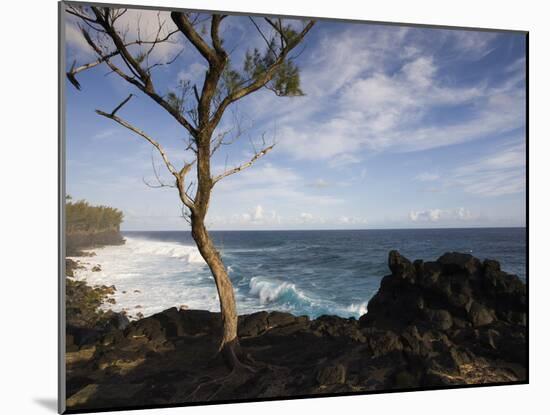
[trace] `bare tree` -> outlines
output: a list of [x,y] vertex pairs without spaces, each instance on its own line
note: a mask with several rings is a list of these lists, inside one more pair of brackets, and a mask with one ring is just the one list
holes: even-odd
[[[74,62],[67,73],[68,80],[79,90],[81,86],[76,77],[79,73],[104,64],[110,71],[132,85],[159,105],[179,123],[188,134],[189,140],[186,149],[192,157],[179,168],[174,167],[159,141],[117,115],[132,97],[132,93],[111,111],[95,110],[98,114],[111,120],[130,130],[147,141],[157,150],[174,181],[195,241],[215,280],[220,303],[223,330],[219,349],[231,369],[245,368],[237,334],[237,311],[234,290],[223,262],[205,226],[205,221],[213,188],[220,180],[246,169],[273,149],[274,144],[255,151],[251,159],[238,166],[214,176],[211,171],[211,157],[222,145],[230,143],[226,139],[226,132],[215,132],[225,112],[233,103],[263,88],[267,88],[279,96],[301,96],[299,70],[293,61],[300,52],[291,55],[314,25],[314,20],[307,21],[298,29],[278,18],[249,18],[250,25],[266,45],[263,49],[248,49],[240,71],[230,63],[230,52],[226,51],[220,28],[228,15],[172,12],[170,16],[178,30],[168,31],[159,13],[156,35],[151,39],[142,39],[139,21],[135,33],[129,33],[129,27],[121,28],[117,23],[128,10],[103,7],[68,6],[67,12],[76,17],[85,40],[97,55],[94,61],[79,65]],[[155,86],[153,75],[155,69],[175,62],[181,51],[168,61],[154,60],[154,49],[167,42],[195,48],[208,64],[201,89],[188,81],[180,82],[178,89],[162,94]],[[194,165],[196,170],[196,189],[186,183],[186,177]]]

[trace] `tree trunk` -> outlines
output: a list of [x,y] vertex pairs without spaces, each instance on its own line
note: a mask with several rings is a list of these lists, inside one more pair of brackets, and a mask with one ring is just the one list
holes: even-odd
[[204,219],[191,214],[192,235],[202,256],[206,262],[210,269],[215,281],[219,298],[222,322],[222,336],[219,350],[228,366],[232,369],[242,366],[239,359],[239,355],[241,355],[240,347],[237,335],[237,329],[238,317],[233,287],[224,264],[219,253],[215,248],[210,236],[208,233],[204,224]]

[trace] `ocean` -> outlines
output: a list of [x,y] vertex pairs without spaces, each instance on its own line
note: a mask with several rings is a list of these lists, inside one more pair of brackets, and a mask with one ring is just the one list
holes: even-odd
[[[314,318],[323,314],[332,314],[344,317],[358,317],[366,312],[368,302],[378,289],[381,278],[389,273],[387,261],[389,251],[395,249],[410,259],[434,260],[444,253],[450,251],[467,252],[482,259],[491,258],[500,261],[503,270],[526,279],[526,228],[477,228],[471,229],[346,230],[292,231],[211,231],[212,236],[221,253],[235,288],[239,315],[262,310],[280,310]],[[116,285],[117,290],[115,296],[116,304],[108,306],[116,311],[126,310],[129,315],[135,318],[138,312],[147,316],[174,306],[220,311],[213,278],[194,244],[189,232],[179,231],[123,232],[126,244],[93,249],[97,256],[78,259],[87,265],[87,269],[78,271],[77,278],[86,278],[90,284]],[[101,272],[92,272],[91,267],[100,264]]]

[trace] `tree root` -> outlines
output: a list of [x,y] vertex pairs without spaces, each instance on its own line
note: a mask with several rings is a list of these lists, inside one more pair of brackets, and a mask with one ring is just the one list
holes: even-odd
[[[237,386],[241,385],[257,373],[257,369],[245,364],[240,363],[234,367],[229,374],[220,378],[216,378],[200,383],[185,399],[185,401],[212,401],[219,393],[225,389],[228,384],[233,383]],[[216,388],[211,393],[205,397],[200,397],[198,394],[202,391],[211,387]]]
[[[238,342],[233,342],[224,345],[220,352],[226,364],[231,371],[225,376],[216,378],[200,383],[185,399],[185,401],[211,401],[223,391],[225,390],[228,384],[234,384],[235,387],[239,387],[255,375],[261,371],[276,369],[272,365],[256,361],[250,354],[244,354]],[[205,397],[200,397],[199,393],[211,387],[215,389],[210,394]]]

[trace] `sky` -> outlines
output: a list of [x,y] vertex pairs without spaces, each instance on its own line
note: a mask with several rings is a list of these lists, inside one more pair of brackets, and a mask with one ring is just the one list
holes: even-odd
[[[297,51],[295,61],[300,68],[303,97],[278,97],[266,88],[239,101],[225,114],[217,132],[230,131],[228,138],[239,128],[241,134],[231,145],[223,146],[211,162],[214,175],[249,160],[261,145],[275,143],[274,149],[248,169],[219,181],[214,188],[206,224],[212,229],[225,230],[489,227],[526,226],[526,155],[525,36],[517,33],[470,31],[324,21],[318,21]],[[76,199],[117,207],[124,212],[123,230],[183,230],[189,227],[181,215],[181,203],[175,188],[151,188],[143,182],[155,183],[153,162],[166,183],[171,177],[149,143],[113,121],[96,115],[95,108],[110,112],[131,92],[137,95],[117,114],[159,141],[176,168],[192,158],[186,148],[187,132],[151,100],[102,65],[78,74],[81,91],[66,83],[66,165],[67,193]],[[152,75],[158,91],[173,90],[181,79],[201,86],[207,64],[181,34],[175,43],[162,45],[153,54],[160,63],[180,55],[172,64],[159,66]],[[246,49],[263,48],[264,42],[247,16],[231,16],[222,21],[221,32],[233,66],[241,70]],[[167,13],[131,10],[118,21],[134,37],[139,20],[142,39],[152,35],[159,18],[167,31],[175,28]],[[83,64],[96,59],[70,16],[66,17],[67,65]],[[266,34],[269,30],[258,17],[254,19]],[[287,21],[295,27],[301,27],[302,21]]]

